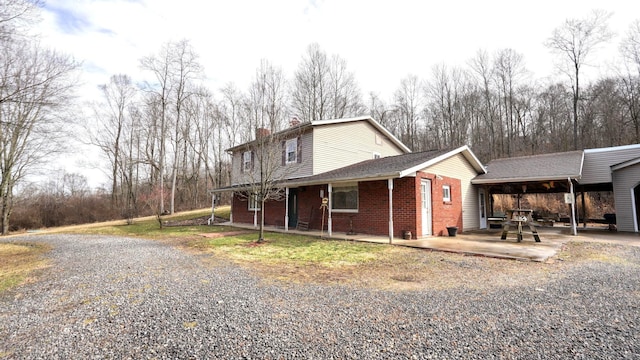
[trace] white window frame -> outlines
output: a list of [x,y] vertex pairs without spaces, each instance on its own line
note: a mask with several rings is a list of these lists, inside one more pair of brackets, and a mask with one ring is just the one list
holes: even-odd
[[243,172],[250,171],[252,167],[252,151],[246,151],[242,153],[242,168]]
[[451,202],[451,186],[449,185],[443,185],[442,189],[443,191],[443,202]]
[[[359,189],[357,181],[356,183],[348,183],[336,185],[332,185],[332,192],[331,211],[338,213],[357,213],[359,210]],[[353,191],[355,188],[356,194],[356,208],[335,208],[336,204],[335,197],[337,193],[343,192],[348,189],[348,191]]]
[[[285,145],[285,164],[297,163],[298,149],[298,140],[297,138],[298,137],[286,140]],[[290,154],[292,154],[292,157],[290,157]]]
[[253,211],[259,211],[261,210],[260,203],[258,198],[258,194],[254,193],[251,193],[248,198],[248,210]]

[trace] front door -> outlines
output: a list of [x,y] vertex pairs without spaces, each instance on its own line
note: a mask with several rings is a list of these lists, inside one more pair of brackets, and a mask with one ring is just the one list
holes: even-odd
[[432,220],[431,185],[431,181],[424,179],[421,182],[421,198],[422,232],[422,236],[428,236],[432,235]]
[[479,223],[479,228],[481,229],[485,229],[487,228],[487,224],[486,205],[485,190],[483,189],[479,189],[478,192],[479,215],[480,225]]
[[288,209],[288,228],[296,228],[298,221],[298,188],[289,188]]

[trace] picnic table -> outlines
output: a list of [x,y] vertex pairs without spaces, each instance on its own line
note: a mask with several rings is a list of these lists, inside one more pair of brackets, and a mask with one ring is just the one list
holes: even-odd
[[[529,209],[512,209],[506,211],[506,217],[503,223],[503,230],[500,238],[504,241],[509,233],[515,233],[517,236],[517,241],[521,243],[523,236],[523,227],[527,226],[536,242],[540,242],[539,236],[534,224],[532,216],[533,210]],[[515,231],[509,231],[511,226],[515,226]]]

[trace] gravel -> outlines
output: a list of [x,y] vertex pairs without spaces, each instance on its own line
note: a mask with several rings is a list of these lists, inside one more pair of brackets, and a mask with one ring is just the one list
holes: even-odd
[[157,241],[103,236],[78,236],[58,235],[20,239],[50,243],[52,266],[39,274],[37,281],[12,290],[0,296],[0,358],[57,359],[149,358],[174,359],[233,358],[282,359],[300,358],[311,359],[402,359],[455,358],[478,359],[640,359],[640,247],[625,247],[626,262],[584,262],[571,267],[564,276],[554,277],[544,284],[497,287],[489,283],[474,288],[462,287],[445,290],[385,291],[342,286],[286,284],[262,281],[241,267],[221,260],[211,264],[201,259],[212,255],[193,255]]

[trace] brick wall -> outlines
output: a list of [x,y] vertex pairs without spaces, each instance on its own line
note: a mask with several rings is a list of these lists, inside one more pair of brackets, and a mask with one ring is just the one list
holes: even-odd
[[[394,179],[393,199],[394,237],[401,238],[404,231],[410,231],[414,239],[422,236],[421,197],[420,188],[422,179],[430,179],[432,192],[432,229],[434,235],[447,236],[447,226],[456,226],[462,230],[462,205],[460,180],[447,177],[439,177],[426,173],[418,173],[417,177]],[[359,182],[359,211],[355,213],[332,212],[333,232],[347,232],[352,229],[358,234],[388,235],[388,211],[389,205],[387,180]],[[327,185],[320,186],[307,186],[298,188],[299,208],[299,219],[310,223],[310,229],[321,230],[322,216],[320,190],[324,191],[324,196],[328,196]],[[268,201],[265,205],[265,225],[284,226],[285,201]],[[246,223],[253,223],[253,211],[247,210],[247,200],[235,195],[233,199],[233,222]],[[443,202],[443,185],[449,185],[451,189],[451,202]],[[324,229],[327,230],[328,212],[324,214]]]
[[[420,198],[420,185],[421,179],[431,179],[432,211],[432,227],[433,235],[440,236],[447,236],[448,234],[446,227],[453,226],[458,227],[460,233],[463,227],[462,218],[462,190],[460,180],[444,176],[436,176],[428,173],[420,172],[416,178],[416,184],[417,188],[416,197]],[[443,201],[443,186],[450,186],[451,200],[447,202]],[[422,229],[422,221],[420,215],[418,218],[418,229]],[[417,212],[420,213],[420,207]],[[421,203],[418,203],[419,208]]]

